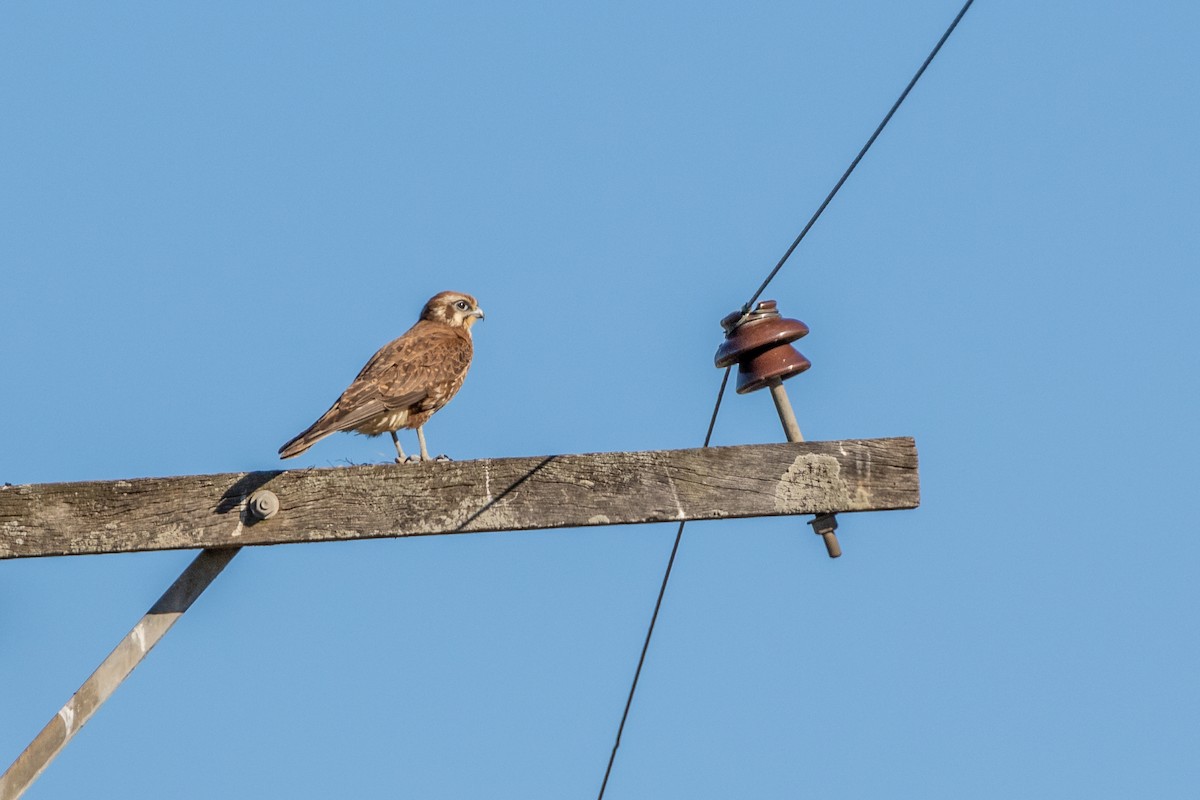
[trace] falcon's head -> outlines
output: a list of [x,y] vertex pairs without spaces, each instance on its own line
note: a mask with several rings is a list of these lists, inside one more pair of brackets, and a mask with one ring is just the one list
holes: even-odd
[[421,314],[422,320],[439,322],[469,330],[475,322],[484,318],[484,314],[473,296],[457,292],[445,291],[434,296],[426,304]]

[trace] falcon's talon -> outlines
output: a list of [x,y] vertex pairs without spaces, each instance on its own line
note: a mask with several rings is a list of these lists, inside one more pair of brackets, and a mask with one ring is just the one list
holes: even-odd
[[[397,464],[434,460],[449,460],[445,455],[430,460],[423,431],[424,424],[457,393],[463,383],[473,355],[471,327],[485,316],[473,296],[456,292],[440,292],[426,303],[416,324],[407,332],[383,347],[371,358],[333,406],[312,425],[280,448],[280,458],[289,458],[300,454],[320,440],[336,432],[355,432],[373,436],[388,432],[392,437],[397,454]],[[406,457],[396,434],[398,429],[415,429],[420,447],[420,457]]]
[[438,462],[450,462],[454,460],[445,454],[440,454],[434,458],[433,461]]
[[418,463],[422,463],[424,459],[423,459],[418,455],[412,455],[408,456],[404,463],[413,464]]

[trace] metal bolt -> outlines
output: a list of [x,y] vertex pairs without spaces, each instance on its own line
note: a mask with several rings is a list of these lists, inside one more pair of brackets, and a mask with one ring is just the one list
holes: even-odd
[[258,520],[266,520],[275,515],[280,509],[280,502],[278,498],[271,490],[259,489],[250,496],[247,505],[247,509],[250,515]]
[[831,514],[821,514],[809,522],[813,529],[815,534],[822,536],[830,558],[838,558],[842,554],[838,540],[834,532],[837,527],[836,517]]

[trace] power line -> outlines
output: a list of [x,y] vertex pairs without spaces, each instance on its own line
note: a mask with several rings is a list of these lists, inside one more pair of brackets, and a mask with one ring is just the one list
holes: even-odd
[[[867,141],[784,254],[743,308],[743,313],[747,313],[779,272],[877,139],[957,26],[975,0],[966,0],[963,6]],[[603,800],[648,650],[681,541],[686,522],[682,520],[678,527],[630,688],[598,795],[598,800]],[[732,367],[726,367],[706,432],[703,447],[709,447]]]
[[[629,712],[667,586],[679,547],[686,522],[682,520],[678,527],[640,655],[614,743],[599,792],[598,799],[602,800],[607,785]],[[703,446],[707,449],[709,445],[730,373],[732,367],[726,367],[709,423]]]
[[952,22],[869,138],[832,189],[784,254],[743,308],[746,313],[775,277],[827,207],[876,140],[947,40],[974,1],[967,0]]

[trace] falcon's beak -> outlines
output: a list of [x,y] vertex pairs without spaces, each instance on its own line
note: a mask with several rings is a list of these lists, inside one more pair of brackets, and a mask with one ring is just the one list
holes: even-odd
[[469,315],[475,317],[481,320],[485,320],[485,316],[482,309],[478,308]]

